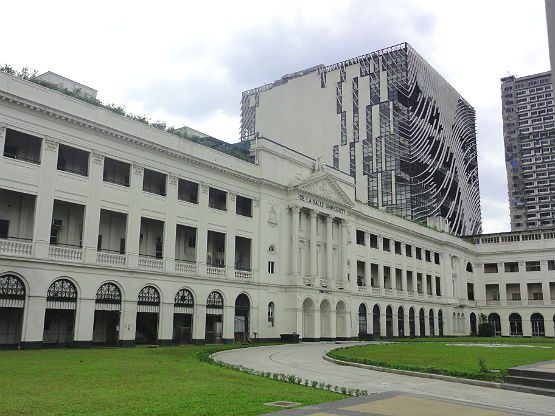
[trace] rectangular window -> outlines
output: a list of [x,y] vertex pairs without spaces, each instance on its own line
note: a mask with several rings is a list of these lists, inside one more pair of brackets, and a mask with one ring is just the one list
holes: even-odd
[[270,274],[274,274],[275,272],[275,262],[273,261],[268,261],[268,273]]
[[555,270],[555,260],[548,260],[548,270],[552,271]]
[[534,272],[539,271],[541,270],[540,263],[539,261],[528,261],[525,263],[526,267],[526,271],[529,272]]
[[436,265],[440,265],[440,257],[439,253],[434,253],[434,261]]
[[498,264],[496,263],[485,263],[484,266],[484,273],[498,273]]
[[390,239],[384,237],[383,240],[383,251],[385,251],[389,252],[390,250]]
[[356,175],[356,164],[355,147],[355,143],[350,143],[349,149],[350,165],[350,175],[353,177],[357,176]]
[[378,236],[374,234],[370,234],[370,247],[376,249],[378,248]]
[[190,202],[196,204],[198,203],[198,183],[197,183],[182,179],[179,179],[178,184],[178,199],[183,201]]
[[252,199],[238,195],[236,197],[236,214],[241,216],[252,217]]
[[227,210],[227,192],[215,188],[209,187],[209,207],[225,211]]
[[356,236],[357,244],[360,245],[365,245],[365,232],[361,230],[356,230]]
[[130,173],[131,165],[128,163],[106,157],[104,158],[103,175],[103,181],[129,187],[130,183],[129,179],[130,177]]
[[5,135],[5,143],[3,151],[3,155],[6,157],[36,164],[40,164],[42,139],[36,136],[13,130],[8,128]]
[[150,170],[145,168],[143,178],[143,191],[146,192],[164,196],[166,195],[166,174]]
[[416,247],[416,259],[421,260],[422,260],[422,249],[418,247]]
[[427,250],[425,250],[425,259],[427,262],[431,262],[431,251]]
[[401,255],[402,253],[402,251],[401,242],[397,241],[395,241],[395,253]]
[[0,220],[0,238],[4,238],[4,239],[8,238],[9,222],[8,220]]
[[407,244],[405,246],[406,256],[408,257],[412,257],[412,246]]
[[89,156],[89,152],[76,148],[61,144],[58,147],[58,152],[57,169],[63,171],[74,173],[83,176],[88,176]]
[[336,145],[334,146],[333,147],[333,166],[335,169],[339,169],[339,147],[340,146]]
[[507,273],[517,272],[519,271],[519,267],[518,262],[508,262],[504,263],[504,271]]

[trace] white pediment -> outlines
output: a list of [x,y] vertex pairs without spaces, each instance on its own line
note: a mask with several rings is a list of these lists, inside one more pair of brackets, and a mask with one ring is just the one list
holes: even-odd
[[303,181],[292,187],[292,189],[304,194],[349,208],[353,206],[353,203],[349,197],[341,188],[330,175],[322,171],[318,171]]

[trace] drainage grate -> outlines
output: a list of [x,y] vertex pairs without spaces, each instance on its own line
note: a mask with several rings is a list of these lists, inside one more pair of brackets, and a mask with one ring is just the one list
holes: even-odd
[[285,408],[290,408],[302,404],[298,402],[282,401],[275,401],[277,402],[263,403],[268,406],[269,406]]

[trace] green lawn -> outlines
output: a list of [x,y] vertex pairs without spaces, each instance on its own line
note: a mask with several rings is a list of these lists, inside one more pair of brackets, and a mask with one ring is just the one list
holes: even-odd
[[225,348],[183,346],[178,347],[118,349],[68,349],[25,351],[0,351],[0,415],[202,415],[254,415],[278,410],[262,403],[282,400],[299,402],[305,405],[345,398],[345,396],[323,390],[290,384],[240,372],[200,360],[207,350],[211,352]]
[[[508,368],[542,361],[555,360],[555,344],[545,339],[520,339],[484,338],[469,337],[465,338],[454,338],[424,339],[405,341],[389,344],[378,344],[350,347],[331,351],[328,355],[334,358],[385,367],[450,375],[461,377],[494,381],[502,381]],[[448,343],[487,343],[522,344],[526,345],[545,346],[550,348],[538,348],[508,347],[502,348],[475,346],[453,346]],[[483,371],[478,363],[482,359],[486,370],[500,370],[499,372]]]

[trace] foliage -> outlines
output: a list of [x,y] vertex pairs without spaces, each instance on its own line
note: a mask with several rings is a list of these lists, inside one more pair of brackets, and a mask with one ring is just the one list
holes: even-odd
[[529,343],[530,339],[524,340],[493,338],[484,338],[487,344],[497,343],[516,344],[515,343],[541,345],[549,348],[499,348],[484,346],[453,346],[449,343],[482,342],[482,339],[468,337],[460,340],[456,338],[448,340],[444,339],[425,339],[418,341],[409,340],[405,342],[348,347],[329,351],[328,356],[336,359],[389,368],[445,375],[457,377],[490,381],[503,381],[508,368],[516,366],[555,359],[555,350],[552,343],[541,340]]
[[251,161],[248,149],[245,149],[240,143],[236,144],[231,144],[209,137],[202,137],[190,134],[183,128],[175,128],[160,120],[154,121],[149,117],[141,115],[136,115],[126,112],[125,107],[113,103],[107,104],[96,98],[86,94],[79,88],[70,90],[59,85],[36,78],[38,71],[24,67],[20,70],[16,70],[9,65],[5,64],[0,67],[0,71],[5,73],[34,83],[77,99],[112,112],[119,115],[144,124],[159,130],[202,145],[227,154],[245,161]]
[[280,410],[263,404],[280,400],[298,402],[306,405],[345,398],[334,393],[259,377],[211,363],[210,354],[226,349],[231,346],[184,346],[178,347],[120,349],[116,348],[90,349],[49,349],[30,351],[0,351],[0,368],[2,369],[0,415],[140,415],[255,415]]
[[484,323],[480,323],[478,326],[478,336],[483,337],[490,337],[494,336],[494,328],[492,324],[486,322]]

